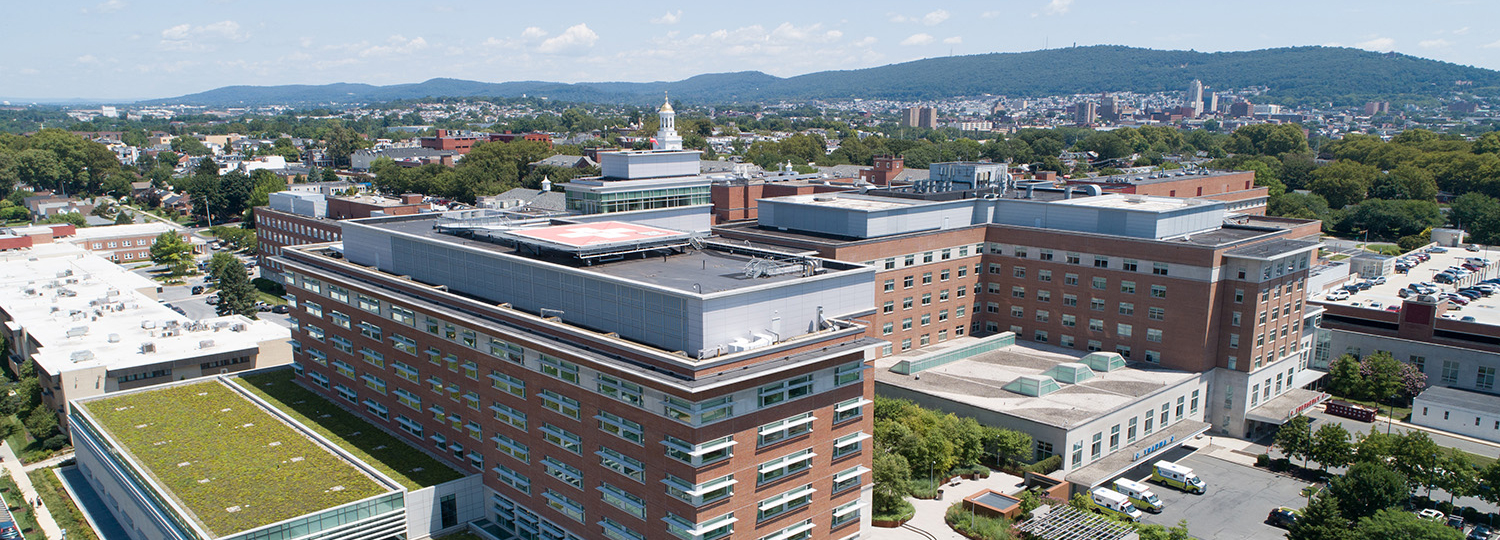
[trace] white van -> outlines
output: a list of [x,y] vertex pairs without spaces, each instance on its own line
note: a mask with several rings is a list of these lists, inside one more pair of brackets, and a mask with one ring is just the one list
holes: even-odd
[[1095,506],[1106,512],[1120,515],[1134,521],[1139,521],[1142,516],[1142,512],[1132,504],[1129,498],[1125,495],[1107,488],[1095,488],[1091,493],[1091,500]]
[[1113,481],[1114,490],[1126,496],[1136,507],[1149,512],[1158,513],[1162,511],[1164,505],[1154,492],[1145,484],[1128,479],[1123,478]]
[[1154,464],[1151,481],[1192,493],[1203,494],[1206,490],[1206,483],[1195,474],[1192,469],[1178,464],[1166,461],[1159,461]]

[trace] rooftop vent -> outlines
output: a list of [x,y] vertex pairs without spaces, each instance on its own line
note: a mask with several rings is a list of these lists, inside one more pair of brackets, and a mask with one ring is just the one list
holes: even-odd
[[214,340],[208,339],[210,340],[203,340],[198,343],[198,349],[207,349],[212,348],[215,344]]
[[73,351],[70,356],[70,360],[75,363],[90,361],[94,359],[94,352],[88,350]]
[[1012,382],[1005,385],[1002,389],[1032,397],[1044,396],[1060,390],[1058,383],[1050,377],[1033,375],[1022,375]]
[[152,353],[156,352],[156,346],[154,342],[146,342],[141,345],[140,349],[143,354]]
[[1127,363],[1119,353],[1099,352],[1093,352],[1082,358],[1080,362],[1090,368],[1095,372],[1108,372],[1123,368]]
[[122,339],[118,333],[110,333],[107,338],[109,343],[117,343]]
[[69,338],[80,337],[87,335],[88,331],[88,326],[81,326],[72,328],[66,331],[65,335]]

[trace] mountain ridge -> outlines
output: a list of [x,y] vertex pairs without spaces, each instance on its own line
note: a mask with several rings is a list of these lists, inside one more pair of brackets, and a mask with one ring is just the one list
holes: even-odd
[[482,82],[440,77],[421,82],[379,86],[360,83],[335,83],[323,85],[228,86],[189,95],[139,102],[143,104],[239,105],[364,103],[433,97],[546,97],[555,100],[645,105],[654,102],[662,92],[670,92],[672,98],[704,104],[761,101],[864,98],[869,99],[917,100],[990,94],[1023,97],[1129,91],[1146,93],[1183,88],[1195,77],[1216,88],[1268,87],[1268,96],[1283,102],[1327,101],[1353,103],[1368,99],[1407,96],[1428,98],[1451,94],[1454,90],[1493,91],[1500,87],[1500,72],[1395,53],[1380,53],[1348,48],[1312,46],[1211,53],[1098,45],[1085,47],[930,58],[867,68],[817,72],[782,78],[756,71],[708,73],[677,81],[560,83],[543,81]]

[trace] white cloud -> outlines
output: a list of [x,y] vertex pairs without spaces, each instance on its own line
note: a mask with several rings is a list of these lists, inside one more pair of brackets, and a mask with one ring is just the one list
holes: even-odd
[[530,40],[540,39],[548,35],[548,32],[538,27],[532,26],[524,29],[521,34],[522,38]]
[[921,45],[926,45],[932,43],[934,40],[933,36],[925,33],[919,33],[911,36],[899,43],[902,45],[908,46]]
[[1463,27],[1452,31],[1452,34],[1457,35],[1464,35],[1468,33],[1471,27]]
[[1062,15],[1068,13],[1074,0],[1049,0],[1043,11],[1049,15]]
[[667,12],[661,17],[649,19],[652,24],[665,24],[669,25],[679,23],[682,14],[682,10],[678,10],[674,12]]
[[1355,47],[1363,49],[1382,52],[1386,52],[1392,50],[1395,43],[1394,39],[1386,37],[1378,37],[1365,41],[1356,43]]
[[987,19],[999,17],[1003,14],[1001,11],[985,11],[979,17]]
[[1482,46],[1482,48],[1500,48],[1500,40],[1495,41]]
[[857,47],[868,47],[874,45],[878,41],[875,37],[871,36],[867,36],[863,38],[852,43]]
[[214,41],[243,42],[249,40],[250,34],[241,31],[240,26],[236,21],[226,20],[206,25],[196,26],[189,24],[182,24],[165,29],[161,33],[162,40],[159,45],[168,50],[195,51],[212,51],[215,47]]
[[928,13],[921,18],[922,23],[928,26],[933,26],[943,22],[950,18],[950,14],[945,10],[939,9]]
[[892,13],[888,14],[890,22],[899,23],[905,23],[914,21],[915,20],[902,14],[896,14]]
[[90,54],[85,54],[87,55],[80,56],[76,58],[76,62],[84,64],[98,63],[98,59],[94,55]]
[[543,41],[538,47],[538,51],[545,53],[559,54],[580,53],[594,45],[600,37],[583,22],[567,29],[561,34]]
[[310,37],[300,37],[299,42],[300,46],[304,48],[308,48],[312,46],[314,40]]
[[427,48],[429,44],[420,36],[408,39],[401,35],[393,35],[387,39],[387,45],[376,45],[365,48],[358,53],[362,57],[370,57],[400,55],[409,54]]
[[1451,46],[1453,43],[1444,39],[1435,39],[1433,40],[1427,40],[1421,41],[1417,44],[1423,48],[1442,48]]
[[955,44],[962,44],[962,36],[953,36],[943,40],[943,43],[952,45]]
[[23,68],[18,71],[22,74],[27,75],[34,75],[41,74],[39,70],[32,68]]

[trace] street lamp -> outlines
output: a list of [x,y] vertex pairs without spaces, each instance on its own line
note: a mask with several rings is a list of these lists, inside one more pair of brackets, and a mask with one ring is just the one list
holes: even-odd
[[936,492],[937,486],[935,479],[935,460],[931,462],[930,469],[930,482],[934,489],[934,493]]
[[1389,412],[1388,418],[1387,435],[1391,434],[1391,427],[1393,422],[1394,410],[1394,401],[1398,394],[1394,394],[1389,397],[1391,401],[1389,404],[1390,414]]

